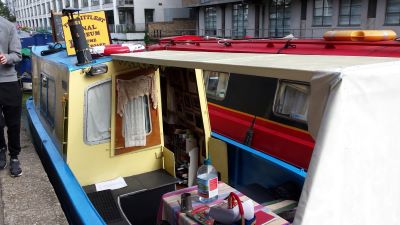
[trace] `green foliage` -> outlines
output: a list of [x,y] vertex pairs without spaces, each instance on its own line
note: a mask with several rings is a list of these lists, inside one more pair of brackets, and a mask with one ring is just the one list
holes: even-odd
[[144,41],[145,45],[149,45],[151,40],[150,39],[150,38],[147,32],[146,32],[144,37]]
[[32,31],[32,28],[28,27],[24,26],[26,27],[20,27],[20,30],[30,33],[28,32]]
[[16,17],[13,15],[11,13],[8,7],[0,0],[0,16],[1,16],[9,20],[9,21],[14,22],[16,21]]
[[47,29],[43,28],[39,28],[41,29],[37,29],[36,32],[39,33],[50,33]]

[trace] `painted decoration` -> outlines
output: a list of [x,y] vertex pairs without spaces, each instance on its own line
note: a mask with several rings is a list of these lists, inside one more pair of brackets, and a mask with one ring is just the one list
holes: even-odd
[[[110,44],[110,40],[108,31],[108,27],[106,17],[104,11],[99,11],[97,12],[83,13],[79,15],[85,34],[86,39],[88,43],[89,47],[102,46]],[[75,55],[75,49],[73,45],[72,37],[70,32],[70,28],[68,24],[68,19],[67,15],[62,17],[63,30],[66,44],[67,54],[70,55]],[[79,16],[76,13],[75,17]]]

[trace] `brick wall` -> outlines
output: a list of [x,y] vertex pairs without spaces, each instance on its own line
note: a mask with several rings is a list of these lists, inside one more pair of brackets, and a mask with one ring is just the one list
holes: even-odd
[[149,23],[148,26],[148,33],[150,37],[154,37],[155,38],[171,36],[182,35],[192,35],[196,34],[196,22],[195,20],[183,19],[176,19],[171,22],[157,22]]

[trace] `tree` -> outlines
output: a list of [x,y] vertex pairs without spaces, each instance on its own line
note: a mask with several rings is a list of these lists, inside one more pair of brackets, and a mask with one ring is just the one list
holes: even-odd
[[16,20],[15,16],[11,14],[11,13],[8,7],[0,0],[0,16],[1,16],[7,19],[12,22],[15,22]]

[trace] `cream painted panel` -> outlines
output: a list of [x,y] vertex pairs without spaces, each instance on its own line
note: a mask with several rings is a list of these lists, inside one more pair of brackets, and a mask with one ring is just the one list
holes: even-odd
[[118,156],[111,156],[110,147],[110,142],[96,145],[86,145],[83,140],[84,100],[84,92],[87,85],[100,80],[108,78],[112,75],[125,72],[129,69],[134,69],[134,65],[130,64],[125,65],[112,62],[108,62],[109,72],[103,75],[92,77],[87,77],[80,71],[71,72],[70,76],[69,107],[69,118],[67,162],[73,172],[82,186],[88,185],[112,179],[120,176],[124,177],[152,171],[162,168],[161,146],[157,146],[151,149],[138,152],[129,153]]

